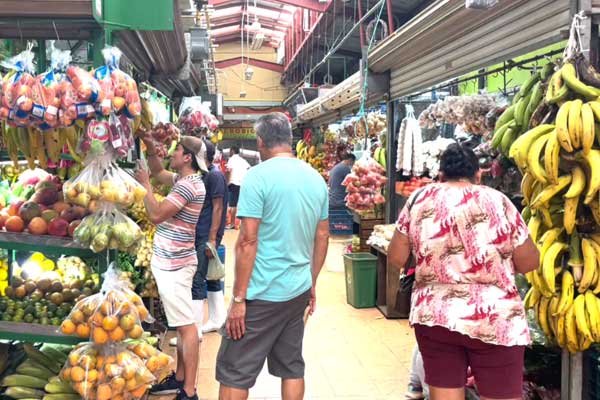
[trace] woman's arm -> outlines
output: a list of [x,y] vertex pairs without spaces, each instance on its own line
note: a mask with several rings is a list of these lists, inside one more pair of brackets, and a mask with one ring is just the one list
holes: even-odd
[[410,256],[410,244],[408,236],[395,230],[393,237],[388,248],[387,263],[388,268],[392,267],[397,269],[401,271],[405,268],[407,262]]
[[525,242],[515,248],[513,252],[513,257],[512,257],[516,272],[523,274],[534,270],[538,268],[540,263],[540,255],[539,251],[537,247],[529,235]]

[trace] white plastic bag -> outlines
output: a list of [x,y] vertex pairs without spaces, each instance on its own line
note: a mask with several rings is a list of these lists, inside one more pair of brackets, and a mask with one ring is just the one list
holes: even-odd
[[215,281],[223,279],[225,276],[225,267],[221,262],[219,257],[217,251],[213,245],[207,242],[207,247],[211,252],[213,256],[209,261],[207,275],[206,279],[208,280]]

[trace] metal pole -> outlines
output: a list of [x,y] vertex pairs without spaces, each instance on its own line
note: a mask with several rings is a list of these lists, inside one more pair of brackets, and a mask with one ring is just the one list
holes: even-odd
[[394,26],[393,15],[393,8],[391,0],[386,0],[387,9],[388,21],[388,36],[392,34],[395,30]]
[[363,20],[362,10],[362,6],[361,1],[363,0],[357,0],[358,13],[359,21],[357,24],[360,28],[360,41],[361,49],[365,47],[366,38],[364,28],[361,21]]

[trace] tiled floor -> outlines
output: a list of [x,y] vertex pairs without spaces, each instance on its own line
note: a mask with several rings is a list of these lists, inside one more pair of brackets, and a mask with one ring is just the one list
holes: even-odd
[[[344,276],[343,272],[342,246],[339,240],[332,240],[327,260],[319,279],[317,291],[317,310],[307,324],[304,343],[304,353],[306,364],[306,399],[339,400],[403,399],[409,372],[412,350],[415,342],[413,333],[405,320],[386,320],[376,308],[358,310],[346,304]],[[220,342],[220,336],[214,332],[205,336],[201,347],[198,392],[201,399],[218,399],[218,384],[215,380],[215,361]],[[269,375],[265,368],[250,393],[250,399],[280,399],[280,380]],[[227,251],[226,297],[229,302],[233,280],[233,246],[237,235],[237,231],[228,231],[224,241]]]

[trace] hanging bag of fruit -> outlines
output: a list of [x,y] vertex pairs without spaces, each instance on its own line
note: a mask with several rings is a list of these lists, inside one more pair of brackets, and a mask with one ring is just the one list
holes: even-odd
[[368,152],[364,152],[362,157],[355,163],[350,174],[348,174],[342,183],[346,188],[348,194],[346,197],[346,205],[348,208],[358,212],[364,212],[374,210],[376,206],[386,203],[382,191],[383,187],[387,181],[383,167],[372,158]]
[[27,126],[33,109],[32,89],[35,79],[33,75],[35,71],[35,67],[33,61],[35,57],[30,45],[27,50],[12,58],[1,63],[2,67],[6,68],[10,71],[3,81],[2,90],[2,117],[7,119],[9,123],[13,125]]
[[[152,383],[156,381],[155,377],[145,365],[143,360],[122,344],[113,344],[106,346],[99,346],[92,344],[85,344],[73,350],[69,355],[65,366],[60,373],[60,378],[64,381],[70,383],[75,391],[86,400],[109,400],[114,398],[141,399]],[[167,361],[163,357],[162,362]]]

